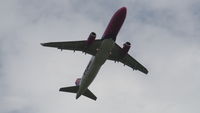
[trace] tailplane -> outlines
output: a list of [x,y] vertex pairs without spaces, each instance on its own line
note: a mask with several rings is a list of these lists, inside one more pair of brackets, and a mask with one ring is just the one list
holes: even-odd
[[85,96],[91,99],[96,100],[98,98],[88,89],[82,94]]
[[[66,87],[60,88],[59,92],[60,91],[64,92],[77,93],[79,89],[79,86],[73,86],[69,87]],[[98,98],[88,89],[86,90],[85,91],[82,95],[83,95],[93,100],[96,100]]]

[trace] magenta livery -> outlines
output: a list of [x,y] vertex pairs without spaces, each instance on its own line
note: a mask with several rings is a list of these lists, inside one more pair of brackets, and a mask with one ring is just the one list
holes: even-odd
[[128,54],[128,52],[131,46],[130,42],[125,42],[122,47],[115,43],[117,35],[121,28],[123,24],[126,17],[127,10],[126,7],[122,7],[113,15],[101,39],[96,39],[96,34],[97,33],[91,32],[87,40],[76,41],[56,42],[41,43],[42,46],[50,47],[54,47],[62,50],[66,50],[81,51],[88,54],[92,55],[92,57],[83,74],[82,78],[78,78],[75,82],[75,86],[66,87],[60,88],[60,91],[74,93],[76,93],[76,99],[77,99],[82,95],[83,95],[91,99],[96,100],[97,98],[88,88],[93,81],[99,71],[101,67],[107,60],[111,60],[116,62],[120,62],[123,64],[128,66],[134,70],[138,70],[146,74],[148,73],[148,70],[136,60]]
[[114,14],[109,23],[102,37],[103,39],[108,38],[113,38],[111,39],[116,40],[117,35],[120,29],[123,24],[126,17],[126,13],[127,11],[125,7],[120,8],[115,14]]

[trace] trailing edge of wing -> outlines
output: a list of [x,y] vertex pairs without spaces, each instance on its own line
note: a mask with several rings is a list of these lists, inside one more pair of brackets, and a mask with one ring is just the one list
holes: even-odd
[[124,55],[126,56],[119,61],[126,65],[136,70],[138,70],[146,74],[148,74],[148,70],[142,65],[132,57],[128,54],[126,55]]

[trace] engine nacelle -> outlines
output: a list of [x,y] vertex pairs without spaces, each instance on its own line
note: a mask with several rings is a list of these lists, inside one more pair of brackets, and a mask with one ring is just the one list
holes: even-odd
[[75,82],[75,85],[78,86],[79,86],[81,82],[81,78],[77,78]]
[[131,46],[131,43],[129,42],[127,42],[123,44],[122,52],[122,56],[125,56],[128,52]]
[[90,45],[95,41],[96,37],[96,33],[92,32],[91,32],[86,42],[86,45],[89,46]]

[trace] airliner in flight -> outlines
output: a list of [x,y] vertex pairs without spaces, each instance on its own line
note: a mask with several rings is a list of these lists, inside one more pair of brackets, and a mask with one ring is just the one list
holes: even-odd
[[132,57],[128,54],[128,52],[131,46],[130,42],[123,43],[123,47],[121,47],[117,44],[115,42],[117,35],[120,30],[121,27],[124,22],[126,15],[127,10],[126,7],[122,7],[113,15],[101,39],[96,39],[96,34],[93,32],[91,32],[87,40],[77,41],[56,42],[41,43],[42,46],[53,47],[63,50],[66,50],[81,51],[88,54],[92,55],[92,57],[83,74],[82,78],[78,78],[75,82],[75,86],[67,87],[60,88],[60,91],[74,93],[76,93],[76,99],[77,99],[82,95],[83,95],[91,99],[96,100],[97,98],[88,88],[96,76],[101,67],[106,61],[107,60],[112,60],[116,62],[121,62],[121,63],[130,67],[134,70],[138,70],[146,74],[148,73],[148,70],[142,65]]

